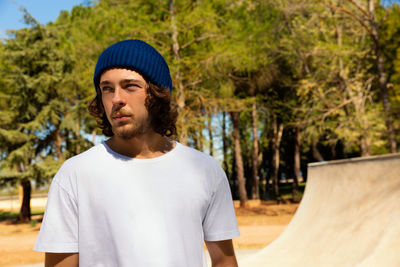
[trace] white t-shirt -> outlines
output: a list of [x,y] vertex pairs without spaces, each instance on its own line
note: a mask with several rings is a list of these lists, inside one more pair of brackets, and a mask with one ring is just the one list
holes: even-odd
[[83,267],[112,267],[116,266],[155,267],[198,267],[206,266],[202,240],[213,241],[230,239],[239,236],[239,232],[228,182],[225,174],[217,161],[208,155],[178,143],[171,151],[159,157],[148,159],[137,159],[124,156],[112,151],[104,142],[83,153],[67,160],[62,166],[52,181],[43,222],[34,250],[42,252],[79,252],[79,264]]

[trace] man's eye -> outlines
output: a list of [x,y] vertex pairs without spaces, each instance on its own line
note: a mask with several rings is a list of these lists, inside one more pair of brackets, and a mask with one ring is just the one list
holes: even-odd
[[127,84],[126,87],[129,88],[135,88],[140,87],[138,85],[134,84]]
[[112,88],[110,87],[103,87],[102,90],[103,92],[107,92],[112,90]]

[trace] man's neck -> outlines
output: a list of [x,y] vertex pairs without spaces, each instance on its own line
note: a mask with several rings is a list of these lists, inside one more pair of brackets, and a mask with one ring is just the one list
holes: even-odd
[[106,143],[110,148],[112,150],[117,153],[128,157],[135,158],[140,158],[142,159],[158,157],[168,152],[174,148],[175,142],[157,133],[153,132],[148,134],[128,139],[124,139],[115,135],[110,138]]

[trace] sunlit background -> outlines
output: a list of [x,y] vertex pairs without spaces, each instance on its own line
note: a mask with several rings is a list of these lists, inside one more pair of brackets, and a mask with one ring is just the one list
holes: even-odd
[[170,67],[174,85],[173,98],[179,112],[177,140],[213,156],[220,162],[228,177],[242,236],[233,242],[242,255],[254,253],[274,240],[288,224],[301,201],[307,181],[307,163],[397,153],[400,143],[400,1],[344,0],[286,0],[244,1],[212,0],[208,1],[118,0],[91,1],[87,0],[0,0],[0,256],[0,267],[43,262],[43,254],[31,251],[41,223],[51,178],[66,159],[80,153],[105,139],[87,111],[87,105],[93,97],[92,74],[97,57],[104,48],[121,39],[140,38],[155,46],[165,57]]

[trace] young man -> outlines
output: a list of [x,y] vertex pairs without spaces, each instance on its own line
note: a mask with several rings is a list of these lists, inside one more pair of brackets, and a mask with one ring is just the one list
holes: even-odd
[[53,179],[43,222],[34,250],[46,253],[45,266],[97,266],[112,267],[117,266],[158,267],[206,267],[203,246],[203,239],[208,247],[213,266],[237,266],[231,239],[239,235],[232,199],[227,179],[218,162],[211,157],[168,138],[176,133],[175,123],[177,114],[170,106],[170,95],[172,84],[168,66],[163,57],[151,46],[141,40],[125,40],[112,45],[101,54],[96,65],[94,77],[96,96],[88,109],[96,117],[108,140],[66,161]]

